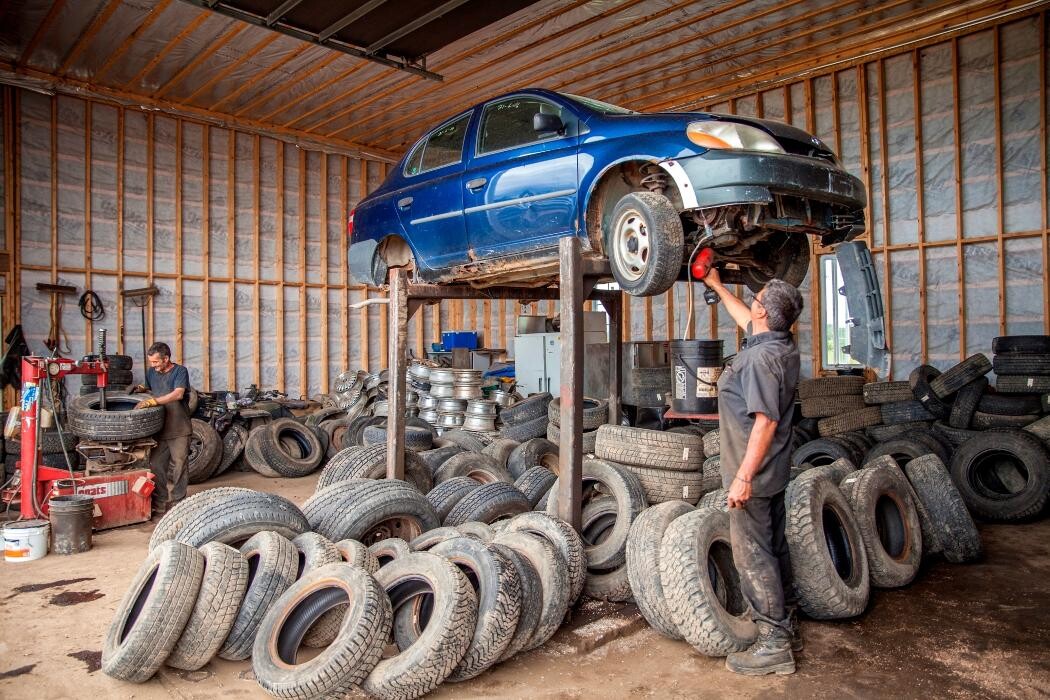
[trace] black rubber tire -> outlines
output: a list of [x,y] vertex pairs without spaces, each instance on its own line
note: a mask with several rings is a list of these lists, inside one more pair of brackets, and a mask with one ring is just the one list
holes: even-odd
[[[430,429],[416,426],[405,426],[404,443],[405,449],[415,452],[422,452],[432,448],[433,434]],[[387,430],[385,426],[379,425],[370,425],[365,427],[362,433],[362,441],[364,445],[385,445],[387,440]]]
[[914,397],[922,403],[928,411],[940,420],[946,420],[950,412],[949,404],[941,400],[931,388],[930,382],[936,379],[940,374],[939,370],[929,365],[920,365],[909,374],[909,381]]
[[468,651],[477,622],[478,599],[468,579],[453,563],[442,557],[428,552],[415,552],[380,569],[375,578],[390,598],[394,619],[402,607],[418,607],[424,599],[429,601],[430,618],[411,645],[400,649],[398,654],[381,660],[360,686],[370,696],[381,698],[416,698],[432,691],[452,674]]
[[220,462],[212,476],[217,476],[229,470],[230,468],[241,456],[248,438],[248,432],[246,428],[238,424],[231,424],[222,438],[222,452]]
[[931,421],[936,419],[919,401],[913,400],[880,404],[881,420],[884,425],[891,425],[922,421]]
[[[584,397],[583,401],[581,429],[586,432],[595,430],[608,421],[608,401],[604,399],[597,399]],[[560,398],[556,397],[548,404],[548,422],[555,427],[560,427]]]
[[482,522],[488,524],[498,520],[510,518],[520,513],[528,512],[532,507],[525,495],[511,484],[501,482],[485,483],[466,495],[453,507],[443,521],[443,525],[455,527],[468,522]]
[[413,551],[409,546],[408,542],[398,537],[392,537],[381,540],[370,545],[369,550],[378,560],[380,568],[389,564],[397,559],[405,556]]
[[668,608],[660,575],[660,559],[661,545],[666,529],[679,517],[694,510],[693,506],[685,501],[678,500],[665,502],[646,509],[633,523],[628,536],[626,551],[626,564],[629,581],[633,597],[640,611],[651,627],[664,636],[676,640],[682,638]]
[[149,553],[122,599],[103,642],[101,668],[106,675],[124,681],[140,683],[147,681],[157,672],[178,641],[190,617],[201,586],[205,565],[204,556],[194,547],[177,542],[167,542]]
[[1005,522],[1030,518],[1042,512],[1050,495],[1050,454],[1042,442],[1034,435],[1018,430],[996,430],[981,435],[960,445],[950,463],[951,477],[971,513],[982,519]]
[[[305,476],[316,470],[324,459],[325,453],[316,435],[312,429],[292,419],[282,417],[272,422],[263,434],[260,444],[262,456],[270,468],[287,478],[295,478]],[[289,441],[297,448],[297,452],[291,452],[284,440]]]
[[843,433],[838,435],[822,438],[831,442],[839,445],[846,449],[848,455],[847,459],[852,462],[857,463],[862,462],[864,455],[867,451],[868,447],[861,447],[859,443],[846,437],[852,433]]
[[728,492],[725,488],[721,488],[704,495],[697,504],[697,508],[711,507],[728,512],[727,496]]
[[720,463],[720,455],[705,459],[703,466],[702,473],[701,492],[706,493],[721,488],[722,482]]
[[926,442],[913,439],[909,437],[903,437],[877,444],[865,455],[862,463],[866,464],[881,456],[890,456],[895,460],[899,467],[903,469],[905,464],[916,458],[926,454],[934,454],[941,458]]
[[521,585],[516,567],[498,550],[470,537],[459,537],[439,543],[431,549],[432,553],[445,557],[463,571],[474,586],[478,599],[477,621],[470,644],[463,658],[447,680],[451,682],[464,681],[479,675],[497,662],[502,657],[510,643],[521,615],[522,597]]
[[1021,429],[1034,422],[1040,418],[1039,414],[1021,415],[1004,415],[983,413],[979,411],[974,414],[971,424],[971,427],[976,430],[986,430],[1000,428],[1010,428]]
[[[312,700],[323,697],[343,697],[363,681],[379,662],[391,630],[392,612],[388,597],[375,579],[362,569],[342,563],[332,563],[309,572],[292,586],[272,605],[259,626],[252,652],[252,670],[258,683],[272,696],[294,700]],[[299,663],[297,658],[307,632],[320,619],[333,613],[342,608],[336,635],[321,655]]]
[[[627,537],[634,521],[648,505],[644,488],[636,476],[623,466],[595,459],[585,459],[583,463],[582,476],[583,503],[601,497],[613,498],[617,506],[614,526],[603,540],[586,548],[588,568],[612,569],[623,565],[627,559],[625,554]],[[559,484],[555,483],[549,492],[546,514],[558,517],[558,492]]]
[[937,455],[946,465],[950,459],[951,455],[954,450],[954,446],[949,442],[934,434],[931,430],[924,429],[909,434],[905,436],[906,438],[924,445],[930,450],[930,453]]
[[867,605],[870,590],[869,569],[862,535],[849,504],[840,490],[818,470],[810,470],[789,483],[785,496],[787,519],[785,534],[791,557],[795,586],[802,610],[815,619],[837,619],[860,615]]
[[663,536],[659,558],[659,572],[667,609],[679,635],[699,652],[709,656],[721,656],[748,648],[757,636],[757,626],[751,621],[740,587],[739,575],[733,561],[728,512],[715,508],[705,507],[683,514],[671,523]]
[[981,431],[954,428],[947,424],[939,421],[934,423],[931,429],[933,434],[945,442],[953,447],[957,447],[966,441],[981,434]]
[[715,429],[705,434],[702,439],[703,451],[705,457],[709,458],[720,454],[720,433],[718,429]]
[[342,561],[341,555],[332,541],[315,532],[306,532],[293,539],[292,543],[297,549],[297,570],[296,579],[301,578],[306,572],[331,563]]
[[453,429],[442,434],[441,439],[449,443],[457,445],[468,451],[481,453],[489,443],[478,434],[473,432],[460,429]]
[[99,411],[100,400],[97,394],[78,397],[69,402],[67,413],[69,430],[80,438],[103,442],[126,441],[153,436],[163,427],[165,410],[161,405],[140,409],[134,407],[141,401],[151,397],[147,394],[129,395],[107,393],[107,411]]
[[452,444],[417,453],[429,469],[432,474],[449,458],[465,450],[461,446]]
[[613,275],[622,290],[630,295],[643,297],[661,294],[671,287],[677,279],[681,270],[684,256],[684,233],[681,218],[671,201],[663,195],[655,192],[641,191],[624,194],[613,207],[610,222],[613,230],[622,224],[637,230],[639,235],[646,239],[648,252],[643,267],[639,267],[622,258],[618,252],[621,247],[614,239],[617,235],[615,230],[602,231],[603,240]]
[[[60,455],[68,452],[72,458],[77,459],[75,449],[78,439],[74,434],[68,431],[64,431],[60,434],[57,430],[41,430],[38,439],[38,447],[41,454],[46,455]],[[6,454],[21,456],[21,441],[17,439],[8,439],[3,441]]]
[[263,456],[262,445],[263,441],[267,439],[270,422],[266,422],[255,426],[250,432],[243,451],[244,460],[252,470],[268,478],[281,478],[281,474],[269,466],[268,460]]
[[[581,446],[583,454],[594,454],[596,449],[597,430],[592,430],[581,433]],[[560,428],[556,425],[549,423],[547,424],[546,435],[547,439],[556,444],[560,444]]]
[[825,438],[810,442],[795,450],[791,456],[792,467],[801,467],[804,463],[815,467],[830,464],[839,458],[853,459],[852,449],[841,444]]
[[447,540],[465,536],[459,530],[453,527],[440,527],[433,530],[428,531],[418,536],[408,543],[409,550],[414,552],[417,551],[428,551],[438,544]]
[[359,447],[363,446],[362,441],[362,436],[364,428],[370,425],[383,424],[386,418],[373,416],[359,416],[351,420],[351,421],[344,434],[340,449],[344,449],[355,446]]
[[330,459],[344,447],[347,432],[351,423],[351,419],[344,417],[343,418],[326,420],[320,423],[318,427],[327,437],[326,457]]
[[575,604],[583,590],[587,572],[587,564],[584,541],[576,530],[563,520],[541,512],[529,512],[513,517],[500,532],[523,532],[546,540],[556,549],[566,562],[570,589],[569,605]]
[[[114,395],[127,393],[128,385],[106,385],[107,397]],[[98,387],[93,385],[91,386],[81,386],[78,391],[80,396],[96,396],[98,392]]]
[[389,537],[397,537],[409,541],[423,532],[438,527],[440,523],[432,506],[417,489],[401,480],[384,480],[341,481],[317,492],[303,504],[303,513],[309,521],[312,529],[334,541],[353,538],[368,545]]
[[536,466],[525,471],[514,483],[515,487],[519,489],[529,502],[531,508],[535,508],[539,501],[544,497],[557,481],[557,476],[546,467]]
[[558,445],[545,438],[535,438],[522,443],[512,451],[507,461],[507,468],[512,477],[518,478],[527,470],[536,466],[543,466],[549,469],[557,475],[560,467]]
[[895,588],[908,585],[917,575],[922,558],[923,548],[922,530],[911,487],[903,473],[896,464],[887,465],[883,463],[857,471],[847,477],[840,486],[850,505],[861,533],[866,551],[871,585],[880,588]]
[[[133,371],[126,369],[118,369],[114,367],[111,360],[109,370],[107,374],[107,389],[112,386],[117,385],[123,385],[125,386],[133,384]],[[85,375],[81,375],[82,386],[89,387],[97,387],[97,375],[89,374]]]
[[821,377],[801,380],[798,385],[798,395],[800,400],[805,400],[822,397],[861,395],[865,384],[864,378],[860,376],[848,376]]
[[439,520],[443,522],[454,506],[468,494],[480,487],[481,483],[467,476],[452,478],[435,486],[426,496],[434,509]]
[[861,396],[852,394],[840,396],[820,396],[801,401],[801,415],[807,418],[825,418],[835,416],[847,411],[856,411],[864,409],[867,405]]
[[355,540],[347,539],[334,543],[343,561],[349,564],[361,567],[370,574],[374,574],[380,567],[377,559],[364,544]]
[[542,613],[542,584],[537,571],[526,558],[508,546],[488,541],[486,546],[504,557],[514,568],[518,576],[521,596],[520,617],[506,649],[498,661],[502,662],[511,658],[524,649],[535,633]]
[[944,399],[954,394],[966,385],[987,374],[992,370],[992,364],[984,354],[978,353],[968,357],[964,360],[945,371],[930,382],[930,387],[939,398]]
[[497,439],[482,450],[482,454],[491,457],[501,466],[506,468],[508,460],[512,452],[521,444],[517,441],[508,439]]
[[502,408],[499,412],[499,420],[506,426],[519,425],[547,416],[548,406],[552,399],[551,393],[544,392],[532,395],[521,401],[509,407]]
[[231,630],[248,586],[249,565],[247,559],[236,549],[218,542],[208,542],[199,549],[205,560],[202,582],[190,616],[180,637],[165,662],[167,666],[189,671],[199,670],[214,657]]
[[463,452],[448,459],[434,472],[434,483],[440,484],[453,478],[461,476],[467,476],[483,484],[498,482],[512,484],[514,480],[509,471],[500,466],[495,459],[481,453],[473,452]]
[[595,454],[597,458],[619,463],[664,470],[691,472],[701,472],[704,459],[704,440],[693,435],[612,425],[602,425],[598,430]]
[[[998,376],[996,380],[996,390],[1002,394],[1043,394],[1050,393],[1050,376]],[[1050,412],[1046,407],[1043,412]]]
[[494,536],[493,543],[507,546],[528,560],[538,574],[541,585],[541,615],[535,631],[523,649],[527,650],[535,648],[545,643],[555,634],[563,621],[570,605],[571,586],[568,574],[568,564],[556,547],[547,539],[522,532],[504,531]]
[[857,469],[854,463],[847,459],[837,459],[833,463],[826,465],[818,466],[806,471],[816,471],[822,474],[837,486],[850,475],[854,473]]
[[1042,403],[1039,395],[1033,395],[1014,394],[1010,395],[1000,394],[986,394],[980,397],[976,409],[983,413],[1014,416],[1036,414],[1043,412]]
[[881,407],[872,406],[857,410],[822,419],[818,423],[818,431],[822,438],[852,431],[861,430],[867,427],[881,424],[882,420]]
[[262,621],[273,604],[295,582],[298,565],[298,551],[291,541],[273,532],[257,533],[241,547],[240,552],[247,559],[249,566],[248,587],[230,632],[219,651],[219,657],[232,661],[246,659],[251,655],[256,635]]
[[988,379],[982,376],[969,383],[958,391],[952,405],[948,420],[950,426],[960,429],[969,429],[973,417],[988,387]]
[[540,417],[524,423],[509,425],[503,425],[499,432],[500,438],[515,440],[519,442],[525,442],[532,439],[546,436],[548,423],[546,415]]
[[919,500],[929,515],[931,523],[935,529],[934,538],[946,560],[953,563],[963,563],[980,558],[982,551],[980,536],[962,498],[943,463],[935,455],[924,455],[904,465],[905,472]]
[[318,426],[325,422],[338,420],[347,416],[345,411],[336,406],[325,406],[304,417],[303,421],[305,425]]
[[645,491],[647,501],[650,505],[677,500],[681,500],[695,505],[704,491],[704,476],[702,470],[689,472],[641,467],[630,465],[622,465],[636,476]]
[[992,349],[994,354],[1007,353],[1025,353],[1050,354],[1050,335],[1017,335],[994,337],[992,345]]
[[993,366],[997,376],[1020,376],[1025,377],[1050,375],[1050,354],[1044,353],[999,353],[994,356]]
[[[632,600],[632,592],[626,563],[612,568],[588,568],[583,593],[584,597],[607,602],[628,602]],[[614,525],[617,510],[615,501],[607,496],[589,501],[582,510],[582,520],[581,537],[586,545],[592,545],[604,538]]]
[[[318,490],[334,483],[348,479],[384,479],[386,475],[386,444],[344,449],[332,459],[321,473],[317,483]],[[422,493],[427,493],[433,487],[433,479],[429,470],[416,453],[407,450],[404,454],[405,483],[411,484]]]
[[217,432],[208,422],[198,419],[191,419],[191,435],[186,467],[188,472],[188,480],[190,484],[196,484],[205,481],[211,477],[217,469],[222,459],[222,440]]
[[1023,429],[1024,432],[1031,434],[1038,438],[1050,450],[1050,414],[1030,424]]
[[883,381],[863,384],[862,394],[865,402],[870,405],[877,405],[902,401],[915,400],[908,381]]
[[621,401],[625,405],[663,408],[670,397],[671,387],[671,367],[645,367],[626,370],[624,374]]
[[875,443],[898,438],[906,435],[915,431],[925,430],[929,428],[931,424],[927,421],[912,422],[886,426],[888,425],[870,426],[864,430],[865,435]]
[[287,538],[293,538],[311,529],[307,518],[294,503],[278,495],[234,487],[221,487],[202,491],[181,501],[165,514],[158,523],[150,539],[149,548],[153,549],[162,542],[174,539],[196,547],[212,541],[238,546],[257,533],[270,530]]

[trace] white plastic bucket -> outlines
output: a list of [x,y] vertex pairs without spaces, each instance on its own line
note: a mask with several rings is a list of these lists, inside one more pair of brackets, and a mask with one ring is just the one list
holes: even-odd
[[18,563],[36,560],[46,556],[48,548],[50,525],[48,521],[40,519],[29,520],[12,522],[3,526],[4,554],[5,561]]

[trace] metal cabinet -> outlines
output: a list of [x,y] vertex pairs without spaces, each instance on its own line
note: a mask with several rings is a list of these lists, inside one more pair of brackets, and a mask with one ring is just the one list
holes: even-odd
[[[536,333],[515,336],[514,341],[515,372],[518,391],[524,395],[547,392],[556,396],[560,394],[561,346],[560,333]],[[584,334],[585,349],[584,358],[584,393],[590,396],[605,396],[608,392],[608,361],[609,346],[604,333],[588,332]]]

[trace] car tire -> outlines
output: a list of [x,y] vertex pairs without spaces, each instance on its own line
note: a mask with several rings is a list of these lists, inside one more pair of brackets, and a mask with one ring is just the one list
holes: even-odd
[[514,550],[526,559],[538,573],[541,586],[540,619],[535,631],[525,646],[525,650],[533,649],[545,643],[557,632],[570,606],[571,586],[568,573],[568,564],[558,549],[545,538],[539,537],[523,532],[504,531],[497,534],[492,543],[504,545]]
[[427,493],[426,498],[430,502],[442,523],[455,505],[467,495],[481,486],[480,482],[468,476],[459,476],[440,483]]
[[570,588],[570,605],[574,604],[582,593],[586,577],[587,562],[584,550],[585,545],[578,532],[566,522],[544,513],[529,512],[513,517],[500,532],[524,532],[546,540],[554,546],[566,561]]
[[685,501],[675,500],[656,505],[645,510],[633,523],[628,536],[626,551],[627,573],[634,599],[640,611],[650,626],[663,636],[676,640],[682,638],[667,606],[665,594],[660,577],[660,552],[662,540],[667,529],[677,518],[694,510],[693,506]]
[[395,480],[366,480],[341,481],[317,492],[303,504],[303,512],[313,530],[332,540],[353,539],[369,544],[391,537],[399,537],[407,541],[441,524],[432,506],[418,490],[406,482]]
[[530,507],[534,508],[553,486],[557,480],[557,476],[546,467],[536,466],[527,470],[513,483],[526,497],[530,503]]
[[[787,233],[781,237],[768,239],[756,255],[763,257],[772,265],[773,273],[772,277],[753,267],[742,267],[739,273],[726,275],[725,282],[730,283],[738,281],[746,284],[751,291],[756,294],[772,279],[779,279],[795,287],[799,287],[804,281],[810,269],[810,243],[807,235],[800,233]],[[740,280],[735,279],[738,275]]]
[[222,459],[222,451],[223,443],[217,431],[207,422],[199,419],[191,419],[191,426],[192,433],[189,438],[189,447],[186,464],[189,484],[198,484],[207,480],[215,473]]
[[557,444],[545,438],[540,437],[532,439],[522,443],[512,451],[507,461],[507,469],[514,479],[520,478],[525,471],[536,466],[542,466],[548,468],[557,475],[559,468],[559,448]]
[[919,500],[929,515],[930,523],[937,529],[933,536],[946,560],[953,563],[965,563],[979,558],[982,552],[981,539],[963,498],[942,461],[934,455],[927,454],[908,462],[904,468],[909,481]]
[[681,219],[672,202],[665,196],[651,192],[633,192],[625,195],[615,204],[611,219],[611,230],[603,238],[614,277],[622,290],[633,296],[653,296],[663,293],[673,285],[681,271],[684,255],[684,233]]
[[952,479],[971,513],[982,519],[1005,522],[1026,519],[1041,512],[1050,496],[1050,455],[1037,436],[1019,430],[994,430],[961,444],[952,457],[949,468]]
[[454,527],[469,522],[482,522],[487,524],[502,519],[506,519],[518,514],[528,512],[532,507],[525,495],[512,484],[500,482],[486,483],[464,496],[450,511],[443,521],[443,525]]

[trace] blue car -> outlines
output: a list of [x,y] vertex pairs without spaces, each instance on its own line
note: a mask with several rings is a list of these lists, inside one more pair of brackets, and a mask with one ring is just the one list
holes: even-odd
[[608,258],[614,278],[625,292],[640,296],[658,295],[688,274],[690,262],[701,249],[710,248],[726,282],[744,283],[756,291],[774,276],[799,286],[809,269],[810,235],[826,246],[848,241],[863,233],[866,196],[862,181],[841,169],[834,153],[819,139],[791,125],[767,120],[709,113],[639,113],[588,98],[540,89],[527,89],[491,99],[441,123],[414,144],[381,185],[350,213],[349,267],[354,283],[382,285],[391,266],[410,267],[417,281],[443,283],[546,285],[558,278],[558,239],[571,235],[581,237],[586,255]]

